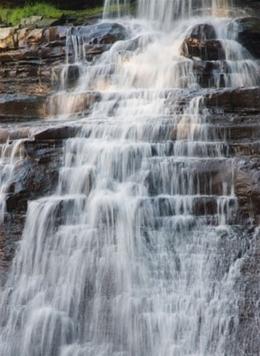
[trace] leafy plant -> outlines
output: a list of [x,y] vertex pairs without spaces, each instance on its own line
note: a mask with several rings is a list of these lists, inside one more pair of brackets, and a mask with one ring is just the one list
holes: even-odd
[[103,7],[99,7],[77,11],[69,10],[64,10],[58,9],[52,5],[44,2],[38,2],[40,3],[30,4],[29,3],[22,7],[17,7],[13,8],[7,7],[0,7],[0,17],[2,21],[12,25],[18,25],[22,18],[26,18],[32,16],[43,16],[49,18],[60,18],[63,14],[68,15],[75,15],[82,18],[82,17],[92,15],[103,11]]

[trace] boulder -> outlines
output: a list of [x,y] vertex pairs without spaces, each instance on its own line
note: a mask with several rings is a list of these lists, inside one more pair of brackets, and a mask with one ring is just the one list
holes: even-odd
[[217,38],[215,28],[210,24],[206,23],[204,24],[200,24],[193,27],[190,32],[189,37],[195,39],[203,41],[208,40],[213,40]]
[[200,40],[196,38],[190,38],[192,37],[185,39],[184,42],[181,47],[181,54],[186,57],[189,58],[197,58],[205,61],[224,60],[225,58],[225,52],[224,50],[221,42],[217,40]]
[[206,88],[214,87],[216,86],[221,87],[225,87],[225,79],[223,74],[227,69],[226,63],[225,61],[219,62],[221,61],[208,61],[196,60],[194,61],[193,62],[193,73],[196,75],[198,83],[201,87]]
[[82,37],[86,43],[93,44],[112,44],[117,41],[127,39],[127,33],[126,29],[123,25],[116,23],[104,22],[98,24],[75,27],[71,28],[70,34],[73,35]]

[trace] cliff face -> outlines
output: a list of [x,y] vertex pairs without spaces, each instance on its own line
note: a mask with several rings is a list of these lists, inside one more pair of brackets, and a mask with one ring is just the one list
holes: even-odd
[[[1,284],[5,279],[5,273],[11,262],[23,229],[28,201],[51,194],[55,191],[58,179],[58,170],[62,163],[63,140],[76,135],[78,131],[77,125],[63,124],[48,120],[51,115],[56,112],[55,103],[56,98],[52,96],[59,87],[60,64],[70,60],[74,53],[73,45],[66,42],[68,33],[73,31],[86,42],[84,57],[91,63],[115,42],[128,38],[125,29],[117,24],[75,27],[57,26],[46,28],[0,29],[0,147],[3,162],[9,161],[11,167],[8,178],[2,185],[2,194],[5,206],[3,221],[0,227],[0,258]],[[196,28],[182,45],[182,55],[191,58],[198,56],[193,68],[199,79],[201,90],[208,90],[205,96],[205,104],[209,111],[208,119],[210,124],[215,125],[219,137],[224,138],[227,156],[236,159],[235,167],[221,164],[210,164],[202,167],[198,174],[202,180],[210,175],[214,177],[213,187],[217,196],[220,181],[226,180],[228,185],[233,184],[238,201],[237,215],[234,219],[241,229],[239,245],[240,249],[234,259],[244,258],[241,269],[242,277],[237,283],[237,291],[241,296],[238,336],[236,349],[238,356],[242,346],[246,355],[257,355],[259,349],[256,324],[260,317],[257,305],[260,295],[259,280],[260,274],[259,251],[260,236],[257,230],[260,222],[260,86],[231,89],[211,89],[214,74],[217,69],[213,60],[225,61],[221,43],[215,37],[210,27],[203,29],[203,39],[200,34],[202,28]],[[260,59],[260,19],[250,17],[237,20],[236,24],[239,28],[239,40],[254,58]],[[99,97],[98,93],[87,93],[78,102],[74,112],[86,112]],[[78,67],[74,64],[69,67],[66,79],[67,87],[73,86],[79,75]],[[128,44],[128,51],[135,49],[141,44],[136,40]],[[214,212],[217,206],[210,202],[207,207],[196,207]],[[0,168],[3,177],[3,164]],[[232,182],[229,180],[232,172]]]
[[[70,61],[75,49],[73,44],[66,44],[67,34],[72,31],[85,41],[85,57],[90,63],[98,56],[115,42],[126,37],[125,29],[117,24],[103,24],[98,26],[92,25],[76,28],[64,26],[55,26],[47,28],[38,28],[34,25],[29,28],[6,28],[0,29],[0,145],[1,158],[0,177],[2,177],[2,184],[0,192],[0,205],[5,211],[4,220],[0,228],[0,267],[1,285],[4,281],[4,272],[8,267],[13,257],[17,241],[21,238],[28,201],[53,193],[56,187],[61,159],[63,140],[77,135],[77,126],[71,127],[47,120],[51,115],[57,113],[58,97],[52,96],[59,89],[59,79],[62,69],[61,64]],[[89,107],[98,99],[98,95],[94,93],[78,96],[75,106],[75,111],[87,112]],[[79,68],[73,64],[67,68],[66,87],[73,86],[79,75]],[[8,174],[3,170],[7,162],[8,166]]]

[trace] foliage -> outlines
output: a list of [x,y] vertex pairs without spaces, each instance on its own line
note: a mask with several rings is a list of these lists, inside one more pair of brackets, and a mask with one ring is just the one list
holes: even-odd
[[38,3],[30,4],[28,3],[22,7],[17,7],[13,8],[9,7],[0,7],[0,17],[3,22],[14,25],[18,24],[22,18],[26,18],[34,15],[47,17],[48,18],[56,18],[56,19],[60,18],[63,14],[68,15],[75,15],[79,17],[83,17],[97,13],[102,12],[103,8],[99,7],[77,11],[68,10],[64,10],[58,9],[52,5],[47,3],[40,2]]

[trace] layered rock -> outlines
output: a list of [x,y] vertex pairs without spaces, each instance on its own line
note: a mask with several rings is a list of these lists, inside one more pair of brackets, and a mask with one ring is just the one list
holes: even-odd
[[[103,24],[75,27],[57,26],[46,28],[36,28],[32,29],[28,28],[8,28],[0,29],[0,92],[1,98],[0,105],[2,110],[0,111],[1,119],[11,118],[16,111],[16,117],[21,116],[21,120],[23,120],[22,106],[26,112],[26,116],[30,116],[29,111],[29,107],[34,105],[35,109],[35,115],[42,117],[47,115],[43,102],[49,96],[56,90],[59,84],[58,79],[60,69],[59,64],[68,61],[76,54],[73,42],[66,43],[68,34],[77,37],[77,40],[85,43],[85,51],[84,55],[88,61],[92,61],[94,57],[109,49],[113,43],[119,40],[125,39],[127,35],[125,28],[121,25],[114,23],[101,23]],[[79,75],[77,67],[72,65],[68,70],[67,81],[73,86]]]

